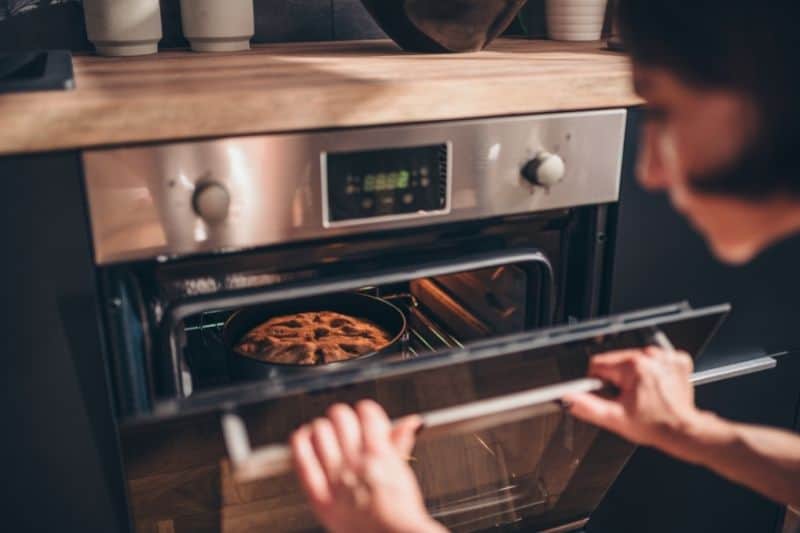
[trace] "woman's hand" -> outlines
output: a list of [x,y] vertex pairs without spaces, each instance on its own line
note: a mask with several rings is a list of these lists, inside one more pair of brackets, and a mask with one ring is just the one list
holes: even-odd
[[654,446],[677,458],[707,467],[732,481],[743,484],[780,503],[800,506],[800,436],[784,430],[730,422],[711,413],[698,411],[694,403],[694,391],[690,380],[692,361],[686,353],[673,353],[655,348],[622,351],[597,356],[591,360],[589,374],[618,386],[621,394],[613,400],[590,394],[574,395],[563,399],[571,404],[571,412],[577,417],[617,433],[636,443]]
[[358,403],[355,410],[341,403],[329,409],[327,418],[318,419],[296,431],[291,439],[295,467],[301,483],[320,522],[330,531],[337,533],[361,531],[394,533],[407,532],[438,532],[444,529],[428,515],[416,478],[406,461],[414,445],[415,434],[421,422],[418,417],[409,417],[392,426],[383,409],[373,401],[365,400]]
[[649,347],[642,350],[626,350],[599,355],[590,360],[589,375],[613,384],[620,390],[617,398],[609,399],[592,394],[582,394],[570,396],[564,399],[570,405],[571,412],[574,416],[614,432],[636,443],[654,446],[669,451],[676,437],[689,431],[701,417],[694,403],[694,389],[690,381],[693,365],[691,358],[684,352],[672,352],[653,347]]

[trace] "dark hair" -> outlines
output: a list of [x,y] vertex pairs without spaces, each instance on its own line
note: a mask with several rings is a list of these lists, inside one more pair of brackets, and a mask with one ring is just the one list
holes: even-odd
[[722,172],[718,179],[702,184],[704,189],[749,196],[761,196],[776,192],[788,192],[800,195],[800,97],[800,0],[692,0],[688,2],[673,0],[619,0],[618,20],[621,35],[636,64],[668,68],[690,85],[739,90],[751,96],[761,112],[761,134],[758,142],[743,159],[738,172]]

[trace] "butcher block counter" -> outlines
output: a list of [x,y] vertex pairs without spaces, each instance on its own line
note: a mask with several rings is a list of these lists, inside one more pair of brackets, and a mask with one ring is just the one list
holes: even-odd
[[199,54],[186,51],[169,51],[146,57],[115,59],[79,55],[73,59],[77,90],[0,95],[0,155],[195,138],[457,119],[504,115],[631,106],[640,103],[631,87],[629,62],[624,55],[607,51],[603,43],[563,43],[502,38],[480,53],[457,55],[423,55],[404,53],[389,41],[333,42],[258,46],[251,51],[225,54]]

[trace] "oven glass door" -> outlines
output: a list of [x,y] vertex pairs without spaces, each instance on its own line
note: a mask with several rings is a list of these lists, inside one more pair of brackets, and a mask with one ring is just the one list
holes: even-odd
[[280,513],[262,515],[264,525],[280,530],[303,530],[314,527],[313,517],[306,511],[291,474],[283,472],[274,455],[283,448],[252,449],[257,446],[285,442],[293,428],[323,414],[332,403],[372,398],[382,404],[393,418],[419,412],[431,426],[422,431],[410,462],[421,484],[430,513],[449,528],[458,531],[474,531],[501,526],[523,525],[534,530],[581,524],[598,504],[634,450],[634,446],[567,415],[556,400],[566,387],[582,386],[588,360],[594,354],[649,344],[659,331],[671,339],[676,348],[698,355],[727,312],[726,306],[694,311],[682,305],[474,344],[462,350],[404,365],[383,365],[378,376],[375,369],[362,369],[360,377],[329,376],[332,381],[252,407],[242,406],[233,413],[222,417],[232,462],[227,465],[233,483],[262,498],[267,507],[281,506]]

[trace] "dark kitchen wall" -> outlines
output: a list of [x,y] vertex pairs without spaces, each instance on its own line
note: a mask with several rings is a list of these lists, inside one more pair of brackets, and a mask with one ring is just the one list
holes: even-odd
[[9,51],[42,48],[64,48],[74,50],[86,49],[91,46],[86,39],[81,6],[78,1],[72,0],[55,3],[45,0],[0,0],[0,51]]
[[[376,25],[358,0],[254,0],[256,25],[256,33],[254,39],[255,43],[318,41],[385,38],[385,34]],[[87,39],[80,0],[0,0],[0,51],[46,48],[59,48],[77,51],[87,51],[93,48]],[[181,31],[179,0],[161,0],[162,21],[164,37],[160,44],[161,49],[188,47]],[[528,12],[524,16],[534,35],[544,36],[544,0],[531,0]],[[520,35],[522,28],[517,21],[508,32]]]

